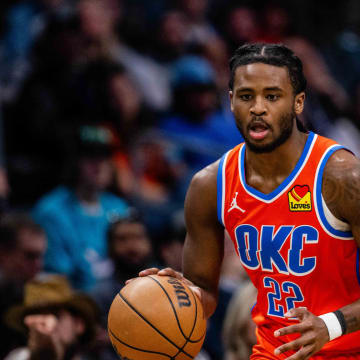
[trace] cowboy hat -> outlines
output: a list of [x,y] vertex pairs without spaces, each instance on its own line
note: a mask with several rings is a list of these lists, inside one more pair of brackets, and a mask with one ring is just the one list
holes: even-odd
[[57,313],[60,309],[68,310],[70,313],[83,319],[85,323],[85,332],[80,338],[80,342],[87,343],[93,340],[98,317],[98,309],[94,301],[88,296],[84,294],[76,293],[70,286],[67,280],[64,276],[56,275],[45,275],[37,278],[27,283],[24,290],[24,299],[22,305],[16,305],[10,308],[5,315],[5,321],[11,327],[21,332],[28,331],[23,321],[26,315],[44,313]]

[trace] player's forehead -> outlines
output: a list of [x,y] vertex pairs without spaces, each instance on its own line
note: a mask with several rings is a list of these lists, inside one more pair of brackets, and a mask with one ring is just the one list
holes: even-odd
[[282,89],[286,91],[292,90],[292,86],[287,68],[285,67],[276,66],[262,63],[250,63],[252,64],[242,65],[237,67],[235,72],[234,81],[234,90],[246,88],[256,90],[270,88],[277,88]]

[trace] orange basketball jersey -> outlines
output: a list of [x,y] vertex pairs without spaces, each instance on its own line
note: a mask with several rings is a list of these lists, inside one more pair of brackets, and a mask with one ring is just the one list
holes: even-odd
[[[252,311],[252,316],[258,327],[257,334],[260,343],[266,343],[270,358],[275,348],[299,336],[298,334],[275,338],[273,334],[276,329],[296,323],[296,319],[285,319],[284,314],[290,309],[296,307],[305,307],[316,315],[334,311],[360,298],[359,250],[348,225],[334,217],[327,207],[322,196],[322,179],[325,166],[330,156],[343,147],[328,139],[310,132],[302,154],[292,172],[278,188],[266,195],[246,184],[245,171],[245,157],[246,147],[244,143],[237,146],[224,155],[220,160],[217,180],[218,202],[218,217],[231,238],[241,262],[258,291],[257,303]],[[328,343],[317,355],[328,357],[334,357],[344,353],[353,354],[360,359],[360,331],[336,339]],[[289,352],[278,357],[285,358],[294,352]]]

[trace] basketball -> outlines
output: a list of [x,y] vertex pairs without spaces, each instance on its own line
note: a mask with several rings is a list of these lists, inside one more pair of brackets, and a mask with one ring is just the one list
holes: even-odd
[[108,333],[113,346],[119,357],[124,360],[187,360],[192,359],[199,353],[205,337],[206,329],[206,323],[201,302],[190,288],[176,278],[165,276],[152,275],[150,276],[137,278],[124,287],[115,297],[109,311],[108,318]]

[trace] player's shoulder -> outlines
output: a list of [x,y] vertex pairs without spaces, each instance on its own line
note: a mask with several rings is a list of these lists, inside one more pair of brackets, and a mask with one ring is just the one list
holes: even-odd
[[360,160],[347,150],[342,149],[337,151],[331,156],[326,164],[324,171],[322,185],[322,194],[327,205],[331,212],[339,219],[348,222],[354,222],[354,216],[357,216],[360,202]]
[[216,188],[217,181],[217,177],[220,160],[217,160],[196,173],[193,177],[190,186],[192,187],[204,189],[211,189],[215,187]]
[[360,181],[360,159],[356,157],[353,153],[345,149],[340,149],[332,154],[325,166],[324,171],[324,178],[330,180],[338,182],[351,183],[355,181]]
[[217,197],[217,172],[219,165],[219,160],[204,168],[195,174],[192,179],[186,195],[185,202],[185,208],[186,212],[189,208],[193,209],[197,213],[201,211],[209,212],[216,211]]

